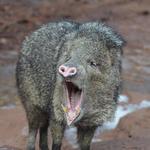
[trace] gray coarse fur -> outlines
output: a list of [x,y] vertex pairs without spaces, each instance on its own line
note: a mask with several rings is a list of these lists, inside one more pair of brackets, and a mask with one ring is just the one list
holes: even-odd
[[34,32],[23,42],[23,46],[19,56],[16,72],[17,85],[20,97],[26,112],[29,128],[29,133],[27,150],[35,150],[35,141],[38,128],[40,131],[40,148],[43,150],[48,150],[47,137],[47,129],[50,125],[53,141],[52,146],[52,150],[60,150],[64,131],[66,124],[66,120],[61,105],[64,101],[63,78],[58,72],[58,67],[63,64],[67,66],[74,66],[77,68],[78,72],[76,76],[70,78],[71,81],[79,87],[83,89],[84,95],[82,107],[82,114],[74,124],[78,130],[78,140],[81,150],[86,150],[90,149],[90,144],[96,127],[102,124],[112,118],[116,108],[118,95],[120,91],[121,81],[121,65],[122,47],[124,42],[120,36],[109,27],[99,22],[93,22],[79,23],[68,21],[62,21],[58,22],[52,22],[42,27]]

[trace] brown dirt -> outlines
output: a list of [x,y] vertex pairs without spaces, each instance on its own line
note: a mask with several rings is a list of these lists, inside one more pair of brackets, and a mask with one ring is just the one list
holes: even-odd
[[[123,93],[127,95],[130,103],[138,103],[145,99],[150,100],[150,37],[149,39],[150,31],[150,13],[149,9],[150,5],[150,0],[113,0],[115,1],[107,0],[58,0],[49,2],[46,0],[10,0],[0,0],[0,105],[2,106],[10,104],[16,104],[17,106],[9,109],[1,107],[0,110],[0,150],[15,150],[19,149],[24,150],[25,148],[27,136],[27,123],[24,111],[20,104],[15,87],[15,64],[17,60],[18,52],[20,49],[22,40],[34,30],[41,26],[44,23],[51,21],[58,20],[63,18],[68,19],[72,19],[80,21],[100,20],[120,31],[121,34],[125,37],[127,44],[124,50],[123,67],[124,90]],[[113,150],[150,150],[150,108],[147,108],[128,115],[120,120],[119,124],[115,130],[105,132],[98,136],[102,139],[102,142],[92,143],[92,150],[99,150],[100,148],[104,150],[108,149]],[[63,150],[72,149],[68,142],[64,138]]]

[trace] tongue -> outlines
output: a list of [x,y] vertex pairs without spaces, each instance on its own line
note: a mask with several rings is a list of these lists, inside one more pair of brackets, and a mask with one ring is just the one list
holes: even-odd
[[68,108],[66,112],[66,117],[68,126],[69,124],[70,126],[72,122],[79,116],[80,112],[80,107],[81,101],[79,97],[79,95],[78,97],[76,93],[75,96],[72,97],[75,99],[71,100],[71,103],[69,99],[68,101],[68,105],[67,108]]
[[66,92],[67,97],[66,106],[62,106],[63,109],[65,113],[68,126],[69,125],[71,125],[75,119],[79,116],[80,112],[82,97],[82,93],[83,95],[82,91],[78,89],[70,83],[67,83],[67,87],[65,92]]
[[74,93],[76,92],[72,92],[70,98],[68,100],[68,105],[67,103],[68,108],[71,108],[73,112],[74,110],[75,112],[76,107],[80,107],[81,101],[81,93],[79,92]]

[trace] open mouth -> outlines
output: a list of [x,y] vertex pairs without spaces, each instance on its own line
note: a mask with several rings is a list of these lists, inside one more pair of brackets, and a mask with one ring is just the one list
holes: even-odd
[[62,107],[65,113],[67,121],[67,124],[70,125],[77,119],[80,114],[81,110],[81,105],[83,97],[83,90],[81,89],[73,83],[69,81],[65,81],[64,88],[65,86],[65,91],[64,89],[66,97],[67,98],[65,106],[63,104]]

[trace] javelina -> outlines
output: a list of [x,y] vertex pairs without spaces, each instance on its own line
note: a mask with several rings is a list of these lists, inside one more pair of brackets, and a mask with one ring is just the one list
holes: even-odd
[[28,150],[35,150],[35,141],[38,128],[40,135],[40,148],[43,150],[48,150],[47,135],[48,126],[50,125],[53,141],[52,146],[52,150],[60,150],[64,131],[66,125],[73,125],[77,127],[78,140],[81,150],[89,150],[91,141],[96,127],[101,125],[106,121],[112,118],[116,108],[118,94],[120,89],[121,79],[120,75],[121,71],[121,63],[122,47],[124,43],[120,36],[110,28],[99,22],[78,23],[66,21],[59,22],[55,22],[45,25],[25,39],[23,47],[20,53],[16,71],[17,82],[18,90],[25,108],[29,126]]

